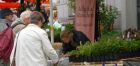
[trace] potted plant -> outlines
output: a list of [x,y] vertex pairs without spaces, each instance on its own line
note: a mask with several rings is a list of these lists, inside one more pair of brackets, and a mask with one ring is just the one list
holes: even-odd
[[76,4],[76,0],[68,0],[68,5],[75,13]]
[[[99,14],[100,20],[99,18],[100,26],[100,31],[103,32],[104,30],[107,31],[105,30],[109,31],[112,31],[115,18],[116,19],[118,15],[118,13],[117,8],[109,5],[105,5],[104,3],[101,3],[101,5],[99,9]],[[105,28],[105,29],[104,29],[104,28]]]

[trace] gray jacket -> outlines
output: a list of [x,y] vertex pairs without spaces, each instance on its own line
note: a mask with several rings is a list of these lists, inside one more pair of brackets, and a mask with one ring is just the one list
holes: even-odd
[[[7,28],[8,27],[9,25],[10,27],[12,22],[7,21],[9,20],[4,19],[0,19],[0,32]],[[8,26],[7,25],[5,24],[8,24]]]
[[22,20],[18,18],[19,19],[17,19],[13,22],[12,22],[11,26],[13,29],[14,37],[16,37],[14,36],[26,26],[24,25]]

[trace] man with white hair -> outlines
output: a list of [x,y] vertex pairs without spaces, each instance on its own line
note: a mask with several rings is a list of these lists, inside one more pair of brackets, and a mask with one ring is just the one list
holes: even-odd
[[22,12],[20,16],[20,18],[16,19],[11,25],[11,26],[13,29],[14,37],[15,35],[15,34],[21,30],[27,25],[31,22],[30,21],[29,18],[31,13],[33,13],[29,10],[25,10],[27,11]]

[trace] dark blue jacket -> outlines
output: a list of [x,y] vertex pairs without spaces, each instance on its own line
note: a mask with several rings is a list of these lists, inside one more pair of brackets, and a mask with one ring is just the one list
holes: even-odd
[[80,44],[85,44],[85,42],[90,41],[85,34],[80,31],[78,31],[74,29],[70,31],[74,32],[73,33],[73,42],[68,43],[68,44],[63,42],[62,40],[63,44],[62,46],[63,48],[62,52],[64,53],[64,54],[70,51],[75,50],[76,50],[77,46],[81,45],[79,44],[82,43]]

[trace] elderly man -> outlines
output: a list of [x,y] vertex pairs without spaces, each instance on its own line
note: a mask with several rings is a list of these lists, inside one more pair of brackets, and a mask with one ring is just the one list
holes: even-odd
[[13,30],[14,35],[21,30],[27,25],[30,23],[30,22],[29,18],[31,13],[33,13],[29,10],[25,10],[27,11],[22,12],[20,16],[21,17],[17,19],[12,23],[11,28],[12,26]]
[[[13,13],[9,8],[4,8],[6,9],[2,9],[0,12],[0,32],[1,32],[6,29],[6,28],[11,26],[12,21]],[[4,61],[4,59],[0,58],[0,66],[9,66],[9,61],[5,62],[7,61]]]
[[[47,66],[47,62],[49,59],[53,61],[54,64],[58,62],[58,56],[56,52],[52,46],[48,38],[48,37],[47,33],[43,30],[42,31],[41,27],[43,24],[45,20],[44,19],[42,14],[38,12],[34,11],[36,12],[32,12],[30,18],[31,23],[27,25],[24,29],[19,32],[16,37],[13,50],[12,49],[12,53],[10,57],[11,64],[14,56],[14,52],[15,54],[15,56],[16,66]],[[15,49],[16,47],[16,51]]]

